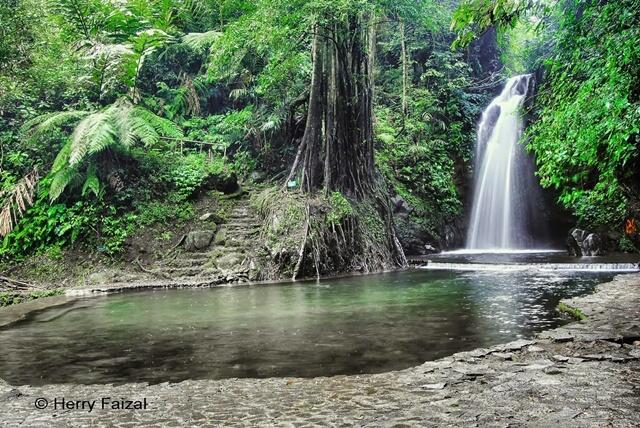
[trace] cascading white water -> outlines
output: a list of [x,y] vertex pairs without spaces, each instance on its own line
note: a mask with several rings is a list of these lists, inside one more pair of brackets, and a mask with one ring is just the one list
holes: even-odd
[[523,176],[529,173],[524,149],[519,142],[522,132],[522,122],[520,110],[528,90],[531,75],[521,75],[510,78],[499,96],[494,99],[483,113],[477,135],[476,158],[476,171],[472,212],[466,246],[470,249],[510,249],[527,248],[530,244],[525,236],[526,222],[530,215],[527,202],[523,200],[527,189],[523,188]]

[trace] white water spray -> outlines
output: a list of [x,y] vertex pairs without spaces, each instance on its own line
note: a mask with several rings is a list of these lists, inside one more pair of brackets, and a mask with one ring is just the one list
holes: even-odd
[[524,189],[522,175],[529,173],[524,164],[526,158],[523,147],[518,143],[522,133],[522,120],[520,116],[520,110],[528,90],[531,75],[520,75],[509,79],[500,95],[493,100],[483,113],[477,136],[476,159],[476,174],[472,212],[466,247],[470,249],[526,249],[530,244],[525,235],[528,205],[525,200],[527,189]]

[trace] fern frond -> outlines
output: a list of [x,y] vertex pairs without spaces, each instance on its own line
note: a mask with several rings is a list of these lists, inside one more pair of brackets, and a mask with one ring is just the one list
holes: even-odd
[[111,115],[106,112],[97,112],[88,116],[80,122],[74,131],[71,138],[71,151],[69,161],[69,165],[73,166],[77,165],[89,154],[93,154],[99,152],[116,143],[116,137],[117,133]]
[[87,111],[67,111],[63,112],[57,112],[44,114],[25,122],[20,129],[20,132],[24,137],[32,140],[43,137],[64,126],[69,125],[80,120],[91,113]]
[[97,174],[97,170],[96,166],[92,164],[88,167],[86,179],[83,186],[82,191],[82,195],[85,196],[91,192],[98,198],[100,192],[101,186],[100,181]]
[[246,88],[236,88],[231,91],[229,95],[229,98],[236,100],[240,99],[242,97],[246,96],[248,92]]
[[49,197],[52,202],[57,200],[62,194],[67,186],[75,179],[77,179],[78,174],[78,170],[76,168],[70,167],[61,170],[53,174],[48,193],[49,193]]
[[[109,149],[120,152],[126,152],[139,141],[148,147],[157,144],[161,136],[176,138],[182,138],[183,134],[179,127],[169,120],[158,116],[148,110],[138,106],[133,106],[129,101],[122,99],[101,111],[90,114],[85,117],[78,123],[69,140],[60,151],[55,160],[51,171],[52,181],[49,190],[49,197],[55,201],[72,184],[82,185],[82,164],[87,165],[82,192],[85,196],[89,191],[98,196],[101,189],[99,180],[95,155]],[[101,175],[106,176],[106,172]]]
[[145,121],[155,130],[158,135],[174,138],[183,138],[183,134],[180,128],[172,121],[158,116],[146,109],[138,107],[133,109],[132,115],[133,115]]
[[131,134],[133,138],[138,140],[142,142],[145,146],[151,146],[157,144],[159,137],[158,133],[154,127],[143,117],[140,115],[133,114],[127,118],[131,130]]
[[59,152],[54,160],[53,165],[51,171],[53,172],[57,172],[64,168],[68,166],[71,152],[71,148],[72,144],[70,139],[62,148]]
[[197,51],[203,52],[209,49],[218,39],[222,33],[217,31],[212,30],[207,32],[199,33],[189,33],[183,36],[182,41],[188,46]]

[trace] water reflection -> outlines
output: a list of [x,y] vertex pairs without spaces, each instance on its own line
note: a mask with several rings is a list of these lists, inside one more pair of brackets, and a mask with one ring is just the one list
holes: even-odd
[[13,384],[36,384],[65,382],[88,383],[112,383],[136,381],[159,382],[201,378],[292,376],[316,376],[378,372],[404,368],[461,351],[524,337],[562,322],[553,310],[560,298],[590,292],[597,283],[611,278],[601,274],[573,276],[569,273],[493,272],[465,273],[413,271],[309,283],[196,290],[173,290],[123,294],[75,302],[69,307],[51,309],[9,329],[0,330],[0,376]]

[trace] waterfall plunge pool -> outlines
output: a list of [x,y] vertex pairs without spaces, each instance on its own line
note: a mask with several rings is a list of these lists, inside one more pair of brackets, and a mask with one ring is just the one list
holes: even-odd
[[27,384],[74,383],[176,382],[188,379],[218,379],[236,377],[308,377],[381,372],[406,368],[459,352],[533,336],[535,332],[554,327],[566,322],[554,309],[560,299],[592,292],[597,284],[612,279],[612,273],[530,272],[457,272],[416,270],[283,285],[260,285],[223,288],[162,290],[125,293],[78,300],[65,306],[48,309],[0,331],[0,377],[15,385]]

